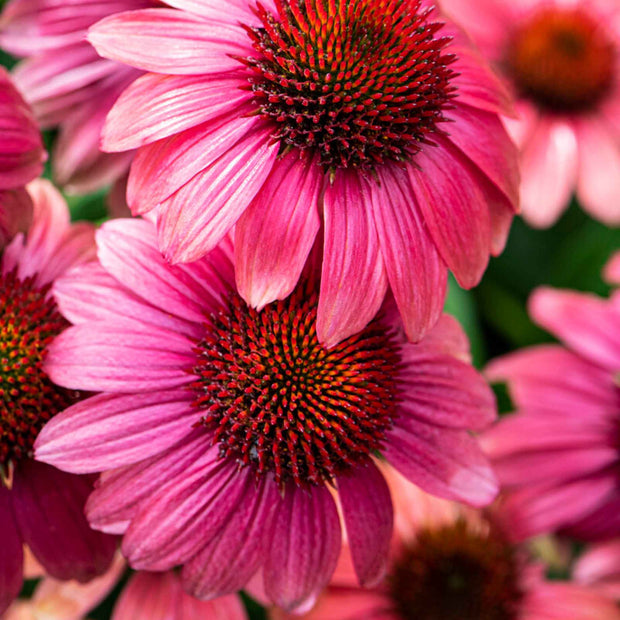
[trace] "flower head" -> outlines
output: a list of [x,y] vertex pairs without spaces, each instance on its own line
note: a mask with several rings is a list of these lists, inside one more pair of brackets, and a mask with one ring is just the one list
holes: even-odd
[[26,233],[18,233],[0,254],[0,522],[3,538],[0,560],[0,611],[5,609],[20,590],[22,579],[22,546],[26,544],[51,575],[59,579],[75,579],[85,581],[104,571],[112,560],[114,540],[90,529],[83,514],[85,500],[92,488],[92,480],[88,477],[69,475],[54,468],[32,460],[34,439],[42,426],[57,412],[77,400],[77,393],[54,385],[42,368],[50,343],[68,323],[58,310],[50,289],[52,282],[70,267],[94,258],[93,229],[86,224],[70,226],[67,205],[47,181],[37,180],[27,187],[33,207],[32,223]]
[[539,0],[509,3],[498,0],[472,2],[468,0],[443,0],[442,4],[467,30],[503,76],[517,99],[518,119],[505,119],[507,127],[521,149],[522,165],[521,200],[524,218],[537,228],[552,225],[567,205],[574,190],[582,206],[594,217],[609,225],[620,225],[620,210],[617,199],[620,188],[617,171],[620,166],[620,128],[617,121],[620,111],[620,9],[616,3],[603,0],[580,0],[568,3],[557,0]]
[[592,295],[543,288],[535,292],[530,302],[530,312],[535,321],[555,334],[564,344],[532,347],[494,360],[487,368],[487,375],[494,380],[507,382],[517,413],[503,419],[485,435],[485,442],[499,476],[508,493],[507,503],[515,519],[511,529],[520,537],[561,529],[583,539],[607,539],[620,534],[620,483],[619,476],[620,454],[620,387],[618,383],[620,368],[620,298],[617,293],[608,301]]
[[427,495],[385,466],[383,470],[396,503],[395,519],[397,524],[386,577],[372,589],[362,589],[354,581],[348,549],[344,547],[333,580],[319,599],[315,608],[300,617],[273,610],[270,616],[275,620],[291,619],[316,620],[370,618],[388,618],[392,620],[460,620],[465,618],[480,620],[554,619],[575,618],[620,618],[615,602],[592,589],[575,583],[546,582],[543,573],[543,567],[528,551],[526,547],[515,543],[506,527],[505,512],[500,503],[484,511],[471,509]]
[[329,349],[319,343],[316,330],[317,295],[310,276],[286,299],[269,304],[259,313],[235,293],[232,250],[228,241],[195,264],[169,265],[157,250],[155,228],[146,221],[127,220],[106,223],[98,233],[99,264],[84,266],[57,283],[55,290],[63,314],[74,323],[52,346],[45,370],[64,387],[104,392],[70,407],[48,424],[38,440],[37,458],[73,472],[105,472],[86,510],[93,526],[124,535],[123,550],[132,567],[163,571],[182,564],[184,587],[202,599],[241,589],[260,568],[269,599],[289,609],[310,602],[328,580],[336,562],[342,534],[333,494],[338,493],[359,579],[368,584],[381,576],[392,527],[392,508],[388,490],[375,461],[379,452],[410,478],[433,493],[477,504],[487,503],[495,494],[494,478],[468,429],[481,429],[493,419],[493,397],[479,375],[460,358],[467,356],[466,340],[454,320],[445,316],[420,345],[409,344],[389,306],[365,329]]
[[421,0],[365,0],[326,2],[315,0],[285,0],[255,4],[245,0],[226,8],[208,3],[166,3],[175,7],[129,12],[104,19],[89,30],[89,39],[102,55],[151,72],[132,83],[109,113],[103,135],[103,147],[113,152],[140,147],[129,177],[127,200],[134,213],[156,212],[160,247],[172,262],[190,262],[209,252],[235,225],[237,285],[243,299],[258,309],[292,292],[324,221],[323,275],[317,314],[319,340],[330,347],[366,326],[380,308],[389,283],[411,340],[419,340],[441,315],[448,267],[464,287],[478,283],[490,256],[502,250],[516,202],[517,176],[514,150],[496,114],[506,106],[502,91],[461,34]]

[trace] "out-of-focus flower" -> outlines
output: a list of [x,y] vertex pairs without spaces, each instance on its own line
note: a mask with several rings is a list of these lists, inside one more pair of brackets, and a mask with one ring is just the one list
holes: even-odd
[[32,223],[26,235],[19,232],[0,254],[0,529],[2,536],[0,547],[0,614],[19,592],[22,581],[22,544],[27,544],[47,572],[57,578],[85,581],[105,571],[111,561],[115,545],[113,538],[91,530],[83,514],[86,499],[92,489],[92,477],[70,475],[55,468],[32,460],[33,444],[37,434],[47,420],[76,400],[78,393],[54,385],[42,368],[50,341],[68,324],[58,310],[50,289],[53,281],[70,267],[94,258],[95,250],[92,227],[85,224],[70,226],[68,210],[62,198],[47,181],[37,180],[29,185],[34,211]]
[[490,502],[496,493],[495,479],[470,430],[484,428],[495,418],[493,395],[479,374],[461,359],[467,355],[467,340],[455,320],[446,315],[417,346],[407,342],[392,306],[364,330],[329,350],[318,342],[315,325],[317,294],[310,275],[287,299],[268,305],[260,313],[246,304],[235,291],[231,244],[226,242],[199,261],[185,265],[169,265],[157,248],[155,228],[150,222],[135,220],[108,221],[97,233],[99,262],[76,269],[54,287],[63,314],[74,324],[52,344],[46,368],[53,380],[68,388],[104,392],[69,408],[47,426],[37,445],[37,458],[72,472],[104,472],[86,509],[92,525],[110,533],[124,533],[123,553],[136,569],[165,570],[183,563],[182,579],[187,590],[203,599],[239,590],[262,567],[265,589],[271,601],[289,609],[312,601],[332,575],[341,544],[341,522],[333,495],[337,490],[359,580],[370,584],[381,576],[392,528],[392,505],[387,486],[373,459],[377,451],[413,481],[432,493],[480,505]]
[[393,472],[384,468],[396,506],[395,516],[397,523],[387,577],[372,589],[361,589],[354,580],[345,546],[333,579],[312,611],[302,616],[287,614],[277,610],[270,612],[274,620],[292,619],[317,620],[440,620],[619,620],[620,612],[614,601],[589,588],[572,583],[548,582],[544,579],[543,566],[531,557],[526,549],[512,542],[502,523],[503,510],[484,512],[471,509],[427,495]]
[[140,148],[130,171],[127,198],[134,214],[157,212],[159,245],[172,263],[193,261],[213,249],[235,224],[236,282],[242,298],[257,309],[291,294],[324,221],[324,261],[318,312],[318,340],[330,346],[364,328],[377,312],[390,285],[410,339],[417,342],[441,315],[449,268],[463,287],[478,283],[491,255],[503,249],[517,200],[518,182],[515,150],[496,114],[507,107],[498,83],[458,31],[419,0],[338,0],[326,6],[316,0],[255,3],[245,0],[224,4],[167,1],[173,7],[123,13],[103,20],[89,30],[89,39],[101,55],[150,71],[125,90],[107,118],[102,147],[112,151]]
[[24,230],[28,227],[32,214],[32,204],[24,186],[41,173],[46,155],[43,148],[41,136],[31,111],[13,84],[9,75],[4,68],[0,67],[0,251],[9,240],[20,230]]
[[484,436],[484,440],[501,483],[509,492],[506,502],[513,517],[512,531],[524,537],[540,532],[567,529],[574,535],[586,539],[605,539],[620,535],[620,359],[620,293],[607,300],[593,295],[542,288],[535,292],[530,301],[530,314],[535,321],[558,337],[565,345],[542,345],[521,350],[492,361],[486,372],[491,380],[506,381],[517,412],[504,418]]
[[107,113],[122,90],[141,73],[119,63],[101,59],[86,40],[87,28],[100,19],[116,12],[149,7],[158,3],[147,0],[10,0],[0,16],[0,46],[19,57],[25,58],[14,71],[15,82],[31,105],[40,124],[45,129],[59,127],[59,132],[52,156],[52,167],[55,181],[70,192],[87,193],[113,182],[126,173],[133,153],[113,154],[102,153],[99,148],[100,135]]
[[610,284],[616,285],[620,285],[620,250],[614,254],[612,256],[604,267],[603,276]]
[[512,89],[517,100],[518,120],[506,119],[508,130],[521,148],[522,156],[521,204],[524,218],[533,226],[546,227],[554,223],[567,206],[574,190],[582,206],[594,217],[610,225],[620,224],[620,73],[620,6],[616,0],[528,0],[509,2],[502,0],[441,0],[442,6],[467,29],[486,57],[493,62]]
[[610,541],[593,545],[578,559],[574,569],[574,579],[578,582],[593,588],[614,599],[620,600],[620,538]]

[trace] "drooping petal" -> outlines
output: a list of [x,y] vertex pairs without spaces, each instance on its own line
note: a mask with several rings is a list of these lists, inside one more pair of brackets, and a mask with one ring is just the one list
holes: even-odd
[[201,413],[191,408],[191,394],[187,390],[179,391],[170,390],[127,395],[99,394],[75,404],[53,418],[40,433],[35,444],[37,459],[73,473],[84,473],[95,472],[133,463],[162,452],[190,434]]
[[25,542],[50,575],[59,579],[75,579],[83,583],[104,573],[110,566],[116,546],[114,538],[95,531],[90,528],[83,513],[85,501],[92,489],[91,478],[69,474],[45,464],[23,459],[15,471],[12,492],[15,514]]
[[162,8],[123,12],[104,18],[89,29],[88,39],[100,55],[147,71],[183,75],[220,73],[237,69],[242,65],[233,56],[250,56],[253,52],[250,39],[241,26],[233,23],[210,22],[185,12]]
[[418,341],[438,319],[443,307],[447,281],[447,269],[425,227],[407,174],[401,170],[384,167],[376,171],[381,184],[371,184],[370,196],[377,234],[391,290],[398,305],[409,341]]
[[[200,599],[210,599],[242,589],[254,574],[263,560],[266,552],[265,546],[271,544],[271,540],[266,536],[266,532],[270,531],[273,511],[279,500],[277,488],[272,479],[262,479],[246,494],[244,499],[230,515],[220,530],[183,568],[182,577],[185,590]],[[245,472],[244,476],[253,476],[252,472]]]
[[11,495],[11,491],[0,482],[0,530],[2,534],[2,544],[0,544],[0,614],[2,614],[21,590],[23,570],[23,548],[22,539],[17,528],[13,511]]
[[387,290],[387,276],[371,211],[370,191],[366,181],[360,174],[342,171],[326,189],[324,200],[325,231],[324,236],[324,252],[317,320],[317,332],[320,341],[328,347],[363,329],[377,313]]
[[365,467],[358,467],[350,474],[345,474],[338,477],[338,488],[351,554],[360,585],[370,587],[376,584],[383,578],[387,565],[388,553],[393,527],[393,511],[389,488],[382,474],[373,463],[369,462]]
[[427,228],[445,262],[463,288],[470,288],[478,283],[488,263],[491,241],[491,226],[488,206],[467,161],[457,148],[446,139],[436,136],[438,147],[426,147],[416,154],[414,164],[408,167],[412,185]]
[[263,571],[266,595],[277,605],[289,611],[296,609],[300,611],[310,608],[331,577],[336,565],[341,545],[341,529],[335,503],[329,491],[323,486],[313,487],[310,493],[290,484],[286,489],[284,497],[279,503],[274,519],[271,544],[267,550],[267,556]]
[[277,299],[283,299],[291,293],[299,278],[320,226],[318,207],[319,196],[323,186],[324,173],[314,160],[302,158],[298,152],[294,151],[275,163],[268,178],[251,203],[238,220],[235,230],[235,260],[237,289],[248,304],[259,309]]

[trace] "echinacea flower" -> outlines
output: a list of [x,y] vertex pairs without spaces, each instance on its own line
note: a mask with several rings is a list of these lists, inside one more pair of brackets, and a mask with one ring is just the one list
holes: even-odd
[[[114,605],[111,620],[247,620],[247,615],[238,595],[230,595],[210,601],[201,601],[190,596],[182,590],[179,576],[171,571],[163,573],[136,572],[130,577]],[[27,600],[16,600],[3,616],[3,620],[83,620],[110,592],[122,575],[126,565],[119,553],[110,568],[105,574],[85,584],[74,581],[59,581],[45,575],[37,585],[31,598]]]
[[391,307],[362,331],[328,350],[316,336],[317,293],[310,274],[287,299],[269,304],[260,312],[247,305],[235,291],[231,244],[227,241],[202,259],[186,265],[169,265],[158,250],[154,224],[130,218],[107,222],[97,233],[99,263],[78,267],[53,288],[63,314],[74,324],[52,344],[45,367],[54,381],[67,388],[103,392],[70,407],[47,425],[37,442],[37,458],[70,472],[104,472],[87,505],[87,515],[94,528],[124,535],[122,549],[132,568],[161,571],[181,564],[184,587],[202,600],[241,589],[260,568],[268,598],[289,610],[310,602],[331,577],[341,545],[341,520],[333,497],[337,492],[358,575],[362,583],[371,583],[381,575],[392,528],[392,505],[386,483],[373,461],[378,451],[414,482],[433,493],[478,505],[488,503],[496,493],[495,479],[470,430],[484,428],[494,419],[494,398],[479,374],[465,362],[468,341],[454,319],[446,315],[419,345],[408,343]]
[[32,204],[24,186],[41,173],[46,155],[43,148],[41,136],[32,112],[12,82],[11,78],[4,68],[0,66],[0,251],[16,232],[26,228],[32,215]]
[[516,410],[515,414],[507,416],[485,434],[484,441],[499,478],[508,495],[506,502],[514,518],[513,531],[524,537],[561,529],[586,540],[607,539],[620,535],[620,343],[620,293],[606,299],[588,294],[543,288],[536,290],[530,301],[530,314],[535,321],[558,337],[564,344],[535,346],[495,359],[485,371],[490,380],[506,382]]
[[525,547],[514,543],[503,526],[501,506],[487,511],[467,509],[460,505],[427,495],[393,472],[383,468],[396,504],[395,518],[397,522],[388,571],[384,580],[371,589],[362,589],[355,582],[345,546],[332,581],[318,600],[316,607],[307,614],[291,616],[274,609],[269,616],[274,620],[360,620],[568,620],[620,620],[620,611],[613,600],[587,587],[570,582],[549,582],[544,579],[544,566],[530,555]]
[[157,214],[159,246],[171,262],[190,262],[208,253],[234,225],[237,290],[250,305],[259,309],[292,293],[323,221],[324,254],[318,312],[318,340],[330,346],[364,328],[380,308],[389,284],[411,340],[418,341],[441,315],[448,268],[465,288],[478,283],[491,255],[502,251],[517,201],[518,179],[515,150],[496,115],[507,103],[494,77],[470,48],[463,35],[420,0],[334,0],[299,0],[215,2],[170,0],[171,7],[129,12],[108,17],[89,29],[89,40],[101,55],[149,71],[130,86],[114,105],[103,130],[103,148],[111,152],[139,148],[130,173],[127,198],[134,215],[152,211]]
[[0,530],[2,537],[0,548],[0,614],[20,591],[22,580],[22,548],[25,543],[49,574],[59,579],[75,579],[85,581],[105,571],[111,560],[115,546],[113,538],[91,530],[83,513],[85,501],[92,488],[92,477],[70,475],[55,468],[32,460],[34,439],[47,420],[76,400],[78,393],[54,385],[42,368],[49,344],[67,324],[57,307],[50,290],[54,280],[67,269],[94,257],[93,228],[85,224],[70,226],[67,206],[57,192],[47,181],[37,180],[28,186],[33,206],[33,221],[26,234],[19,232],[0,254]]
[[554,223],[567,206],[574,191],[583,207],[590,215],[609,225],[620,224],[620,97],[620,4],[614,0],[532,0],[508,2],[504,0],[442,0],[441,4],[469,33],[485,55],[503,76],[517,99],[518,119],[506,119],[508,129],[520,148],[522,169],[521,204],[524,218],[535,227],[547,227]]
[[58,127],[59,131],[52,155],[52,167],[55,182],[72,192],[85,194],[124,177],[127,172],[133,153],[107,154],[100,151],[99,140],[105,117],[117,97],[141,72],[121,64],[101,59],[86,40],[87,29],[98,20],[116,12],[144,8],[157,4],[147,0],[10,0],[0,15],[0,46],[20,58],[25,58],[14,70],[15,82],[33,108],[40,126],[46,129]]

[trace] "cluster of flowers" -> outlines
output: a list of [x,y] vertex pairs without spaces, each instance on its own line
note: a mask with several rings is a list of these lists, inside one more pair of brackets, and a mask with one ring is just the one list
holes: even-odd
[[[4,618],[82,619],[133,568],[116,601],[114,619],[248,618],[242,589],[274,618],[468,620],[620,620],[620,291],[605,299],[584,293],[539,288],[529,301],[531,318],[562,342],[515,351],[490,363],[483,374],[472,368],[467,338],[455,318],[443,313],[449,271],[464,289],[479,284],[491,256],[501,254],[516,212],[535,228],[551,226],[575,193],[586,211],[610,227],[620,224],[620,4],[611,0],[282,0],[8,0],[0,15],[0,48],[21,60],[11,74],[0,68],[0,614]],[[42,176],[47,157],[39,129],[56,129],[47,174],[69,194],[106,189],[111,217],[101,225],[72,222],[62,193]],[[490,381],[507,381],[516,412],[498,419]],[[604,272],[611,284],[620,284],[620,253]],[[24,580],[43,577],[31,597],[19,598]],[[552,580],[549,571],[559,565],[567,574]]]

